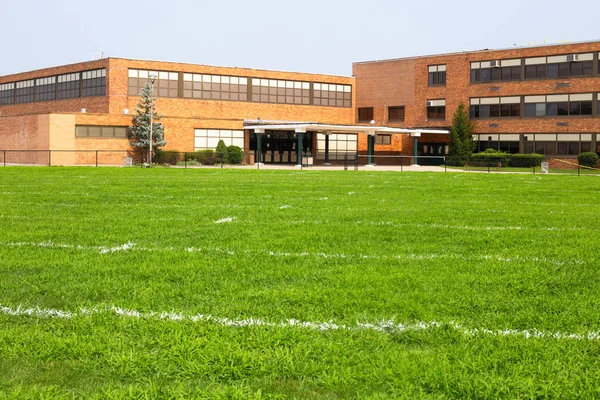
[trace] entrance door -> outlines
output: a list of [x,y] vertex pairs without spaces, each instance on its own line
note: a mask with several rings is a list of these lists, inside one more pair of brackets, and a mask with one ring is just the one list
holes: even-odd
[[[261,159],[265,163],[288,164],[297,164],[297,139],[296,134],[292,131],[274,131],[266,130],[261,139],[262,155]],[[312,154],[312,133],[303,133],[303,154]],[[250,150],[256,153],[257,147],[257,142],[256,133],[252,132],[250,140]]]

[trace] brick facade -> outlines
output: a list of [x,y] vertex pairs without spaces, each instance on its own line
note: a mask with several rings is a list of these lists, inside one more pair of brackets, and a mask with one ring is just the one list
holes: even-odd
[[[600,80],[597,55],[600,50],[600,42],[583,43],[519,48],[503,50],[489,50],[359,63],[353,64],[353,74],[356,79],[356,107],[373,107],[375,123],[396,127],[411,128],[448,128],[452,122],[452,116],[461,102],[468,107],[471,98],[582,93],[600,93]],[[594,74],[590,77],[573,77],[554,79],[525,80],[515,81],[502,81],[482,83],[470,83],[471,62],[572,54],[577,53],[594,53]],[[474,120],[476,133],[486,134],[533,133],[595,133],[600,132],[600,116],[566,116],[535,118],[524,117],[522,113],[520,117],[493,118]],[[427,120],[426,101],[434,99],[446,99],[446,120]],[[442,86],[428,86],[428,67],[433,65],[446,65],[446,84]],[[405,106],[405,122],[388,122],[387,117],[388,106]],[[431,143],[448,141],[447,137],[439,135],[425,135],[421,140]],[[406,154],[412,153],[412,139],[405,137],[401,150]],[[569,126],[556,126],[566,122]],[[557,86],[557,83],[570,84]]]

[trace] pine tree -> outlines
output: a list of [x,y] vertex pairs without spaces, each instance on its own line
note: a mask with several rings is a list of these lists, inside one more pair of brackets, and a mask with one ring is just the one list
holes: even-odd
[[223,140],[219,140],[215,153],[216,161],[217,164],[222,164],[227,163],[228,157],[228,149]]
[[472,155],[475,145],[472,139],[472,133],[474,129],[474,124],[470,120],[465,105],[461,102],[453,116],[453,124],[450,130],[451,141],[449,150],[448,163],[450,165],[461,166],[465,164]]
[[[142,155],[141,159],[148,162],[148,154],[150,131],[150,115],[153,102],[157,99],[152,97],[151,88],[150,83],[147,83],[140,95],[140,99],[137,105],[135,114],[132,120],[132,125],[130,129],[129,137],[131,141],[130,144],[133,148],[138,150]],[[153,115],[152,128],[152,146],[155,151],[167,143],[164,139],[164,128],[159,121],[163,117],[155,111]]]

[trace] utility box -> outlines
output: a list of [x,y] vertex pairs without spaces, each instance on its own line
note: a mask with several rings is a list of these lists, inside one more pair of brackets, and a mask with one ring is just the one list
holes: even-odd
[[549,163],[547,162],[542,162],[541,165],[541,171],[543,174],[547,174],[549,170]]
[[130,157],[125,157],[124,160],[124,166],[127,167],[132,167],[133,161],[134,160]]

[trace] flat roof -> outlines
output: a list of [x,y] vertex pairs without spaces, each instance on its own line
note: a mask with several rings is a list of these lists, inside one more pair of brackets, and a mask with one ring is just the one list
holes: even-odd
[[244,126],[245,129],[264,130],[274,130],[289,131],[293,130],[300,133],[312,131],[315,132],[349,132],[353,133],[366,132],[370,132],[374,134],[381,133],[403,133],[416,135],[422,133],[449,134],[449,130],[437,129],[417,129],[393,128],[384,126],[368,125],[349,125],[323,124],[311,122],[301,123],[268,123],[250,124],[246,125],[246,120]]
[[592,43],[598,43],[600,46],[600,39],[593,40],[574,42],[552,43],[536,45],[520,46],[504,48],[494,49],[487,48],[478,50],[468,50],[460,52],[442,53],[437,53],[426,55],[412,56],[396,58],[353,62],[353,65],[365,64],[383,62],[388,62],[406,60],[426,58],[444,56],[448,56],[470,54],[490,52],[490,53],[495,52],[511,50],[523,50],[535,48],[542,48],[564,46],[585,44]]

